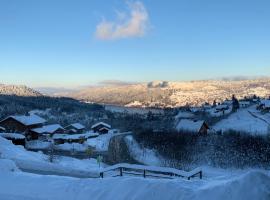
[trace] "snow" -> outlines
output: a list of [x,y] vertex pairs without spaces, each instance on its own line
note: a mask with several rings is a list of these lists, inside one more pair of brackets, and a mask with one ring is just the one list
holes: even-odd
[[[77,143],[66,143],[62,144],[54,145],[54,146],[56,150],[69,151],[84,152],[88,149],[88,145],[85,143],[81,144]],[[51,143],[49,142],[37,140],[33,140],[35,141],[29,141],[26,143],[26,147],[27,149],[38,150],[45,150],[50,148]]]
[[1,136],[8,139],[25,139],[25,136],[21,134],[17,133],[0,133],[0,137]]
[[57,156],[54,162],[50,163],[47,155],[41,153],[28,151],[23,148],[22,146],[18,146],[14,145],[9,141],[5,139],[0,137],[0,148],[1,158],[8,159],[14,161],[19,168],[28,171],[37,171],[41,173],[54,174],[59,174],[68,176],[85,177],[99,177],[99,167],[95,159],[91,159],[79,160],[74,158],[61,156]]
[[40,134],[54,133],[56,131],[60,129],[63,130],[65,129],[59,124],[50,124],[52,125],[47,125],[40,128],[36,128],[31,130],[33,131]]
[[175,117],[176,119],[185,118],[193,118],[196,116],[194,114],[190,112],[180,111],[179,111],[177,115]]
[[83,129],[86,127],[79,123],[74,123],[68,126],[67,127],[71,126],[78,130]]
[[153,150],[145,148],[141,148],[140,146],[134,138],[130,135],[125,137],[125,141],[128,147],[130,153],[133,158],[134,159],[139,162],[147,165],[158,166],[162,165],[162,161],[163,159]]
[[265,121],[260,118],[258,118],[262,115],[256,110],[256,105],[255,105],[248,108],[242,108],[240,109],[236,112],[232,114],[227,118],[220,121],[212,127],[217,131],[219,130],[226,131],[231,130],[247,132],[251,134],[259,134],[264,135],[268,133],[269,122]]
[[225,109],[223,114],[223,111],[224,110],[218,110],[215,108],[209,109],[206,111],[210,116],[215,117],[220,117],[231,113],[232,111],[232,106],[228,106],[228,108],[226,111]]
[[55,145],[55,147],[57,150],[72,151],[81,152],[85,152],[88,148],[89,146],[85,143],[81,144],[77,143],[65,143],[63,144]]
[[5,131],[6,129],[5,128],[0,126],[0,130]]
[[96,151],[108,151],[109,144],[111,137],[115,136],[115,134],[111,133],[107,133],[109,134],[104,134],[99,136],[95,138],[90,138],[87,140],[87,144],[92,147],[95,148]]
[[27,141],[26,144],[26,148],[29,149],[35,150],[36,149],[42,150],[44,149],[48,149],[50,147],[51,143],[46,141],[34,140],[30,140],[32,141]]
[[266,108],[270,108],[270,100],[261,100],[261,104],[263,104]]
[[160,109],[149,108],[145,108],[141,107],[142,108],[134,107],[117,106],[115,105],[105,105],[105,109],[112,112],[117,113],[124,113],[131,114],[146,115],[150,112],[154,114],[155,114],[159,115],[164,114],[164,110]]
[[91,131],[88,132],[83,134],[55,134],[53,135],[53,139],[62,139],[67,140],[72,139],[70,140],[75,139],[82,139],[80,138],[84,139],[83,138],[95,137],[99,135],[98,133],[95,133]]
[[105,172],[115,170],[121,168],[131,169],[136,170],[145,170],[153,172],[166,173],[170,173],[184,177],[188,178],[192,176],[196,175],[200,172],[202,172],[202,170],[201,168],[197,168],[189,172],[173,168],[165,167],[150,166],[131,164],[124,163],[120,163],[103,169],[101,172]]
[[108,128],[111,128],[111,125],[108,124],[103,122],[99,122],[97,123],[93,125],[92,125],[91,129],[92,129],[100,125],[104,126]]
[[130,199],[135,200],[147,199],[164,200],[210,200],[214,199],[231,200],[246,199],[244,200],[265,199],[269,199],[270,193],[270,176],[268,172],[261,170],[247,170],[230,172],[229,170],[220,170],[211,168],[206,170],[206,178],[202,180],[192,180],[190,181],[182,179],[167,180],[161,179],[147,179],[136,177],[124,177],[97,179],[82,179],[65,177],[37,175],[20,172],[7,173],[0,170],[0,193],[1,199],[10,200],[15,200],[19,199],[28,200],[43,200],[47,199],[62,200],[62,199],[69,200],[90,200],[109,200],[113,199],[122,200]]
[[180,121],[176,127],[177,130],[184,130],[198,133],[203,125],[204,123],[204,121],[200,120],[201,121],[196,121],[184,119],[180,120]]
[[32,125],[45,123],[46,121],[46,120],[34,114],[27,116],[21,115],[23,116],[13,115],[15,116],[10,116],[3,120],[3,121],[9,118],[13,118],[14,120],[18,121],[23,124],[27,126]]
[[11,172],[20,171],[16,165],[14,161],[6,159],[0,159],[0,172]]

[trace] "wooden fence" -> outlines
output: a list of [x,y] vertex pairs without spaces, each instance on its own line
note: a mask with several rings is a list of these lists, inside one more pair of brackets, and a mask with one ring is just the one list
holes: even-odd
[[162,178],[166,178],[171,179],[179,177],[183,178],[187,178],[189,180],[194,177],[198,177],[202,180],[202,172],[201,168],[197,168],[189,172],[172,168],[162,167],[149,166],[139,165],[135,165],[131,164],[121,163],[122,164],[117,164],[106,168],[101,171],[100,172],[100,177],[104,178],[105,174],[108,173],[112,173],[114,172],[115,174],[110,176],[116,177],[114,176],[122,176],[125,174],[139,176],[143,176],[144,178],[149,177]]

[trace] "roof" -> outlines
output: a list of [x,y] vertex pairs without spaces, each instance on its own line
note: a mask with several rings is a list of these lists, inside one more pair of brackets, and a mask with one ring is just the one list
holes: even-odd
[[228,105],[227,105],[222,104],[218,105],[214,108],[218,109],[216,110],[221,109],[228,109],[229,108]]
[[202,121],[196,121],[184,119],[182,120],[180,120],[180,121],[176,127],[177,130],[184,130],[198,133],[205,122],[206,121],[200,120]]
[[37,124],[41,124],[46,122],[46,120],[34,114],[32,115],[27,116],[25,115],[13,115],[8,117],[1,121],[4,121],[10,118],[11,118],[25,125],[26,126],[34,125]]
[[195,116],[192,112],[180,111],[179,111],[177,115],[174,117],[179,119],[180,118],[194,118]]
[[239,104],[242,104],[245,105],[243,104],[248,105],[251,103],[248,101],[239,101]]
[[265,104],[263,105],[268,108],[270,107],[270,100],[261,100],[261,104]]
[[21,134],[15,133],[0,133],[0,137],[1,136],[7,139],[25,139],[25,136]]
[[0,130],[1,130],[5,131],[6,129],[5,128],[0,126]]
[[91,129],[92,127],[92,129],[100,125],[102,125],[108,128],[111,128],[111,125],[107,124],[103,122],[99,122],[93,125],[92,125]]
[[31,130],[33,131],[40,134],[47,133],[53,133],[59,129],[65,130],[64,129],[61,125],[57,124],[50,124],[52,125],[47,125],[40,128],[36,128]]
[[71,126],[78,130],[86,128],[85,127],[85,126],[79,123],[75,123],[71,124],[68,126],[67,127]]

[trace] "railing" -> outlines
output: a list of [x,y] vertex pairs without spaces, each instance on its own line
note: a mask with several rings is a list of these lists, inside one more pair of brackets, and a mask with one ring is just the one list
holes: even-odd
[[103,178],[106,172],[117,172],[117,174],[113,176],[122,176],[125,174],[133,175],[138,176],[142,176],[145,178],[147,177],[164,178],[172,179],[177,177],[186,178],[189,180],[197,176],[201,179],[202,179],[202,172],[201,168],[197,168],[189,172],[172,168],[162,167],[149,166],[139,165],[135,165],[131,164],[121,163],[122,164],[117,164],[104,169],[104,170],[100,171],[100,177]]

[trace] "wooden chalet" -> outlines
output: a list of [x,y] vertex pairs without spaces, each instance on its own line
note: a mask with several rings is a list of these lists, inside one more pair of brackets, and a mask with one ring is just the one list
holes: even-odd
[[46,120],[36,115],[11,115],[13,116],[9,116],[1,121],[0,122],[0,126],[4,128],[5,128],[6,132],[13,133],[23,133],[26,137],[29,140],[33,139],[37,139],[35,135],[31,135],[30,130],[36,128],[41,128],[46,121]]
[[66,132],[69,133],[73,134],[82,133],[85,131],[85,126],[79,123],[75,123],[71,124],[65,127]]
[[31,135],[34,135],[36,139],[37,138],[43,140],[45,140],[49,138],[47,137],[51,137],[55,134],[61,134],[65,133],[65,129],[59,124],[49,124],[51,125],[46,125],[39,128],[35,128],[30,130]]
[[110,131],[111,127],[112,126],[103,122],[99,122],[97,123],[93,125],[92,125],[91,129],[96,133],[102,134],[106,134]]
[[201,120],[197,121],[198,120],[194,120],[182,119],[175,128],[179,131],[188,132],[190,132],[202,135],[206,135],[209,129],[209,127],[205,121]]

